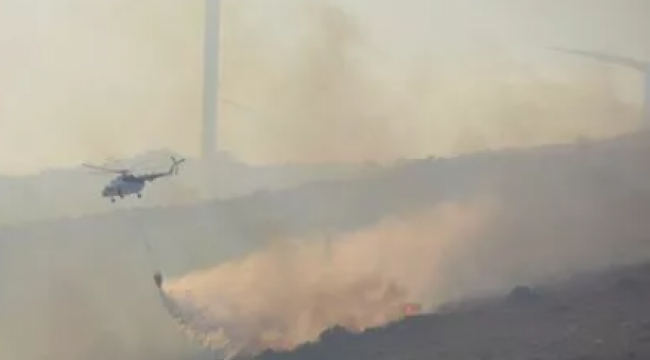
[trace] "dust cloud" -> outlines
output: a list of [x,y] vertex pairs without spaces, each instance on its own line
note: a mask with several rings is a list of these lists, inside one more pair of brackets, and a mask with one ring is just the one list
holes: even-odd
[[430,307],[448,299],[437,287],[440,275],[438,268],[451,247],[458,246],[481,233],[493,209],[490,202],[477,202],[471,203],[447,203],[420,213],[387,219],[367,229],[335,238],[312,241],[285,241],[273,242],[266,248],[242,259],[230,261],[209,270],[195,273],[165,282],[163,288],[171,312],[191,335],[213,346],[253,352],[265,348],[289,348],[308,341],[316,340],[324,330],[338,325],[353,331],[382,325],[401,317],[404,305],[413,302]]

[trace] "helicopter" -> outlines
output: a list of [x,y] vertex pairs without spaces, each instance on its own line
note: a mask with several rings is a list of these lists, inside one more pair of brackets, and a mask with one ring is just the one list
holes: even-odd
[[101,191],[101,196],[110,198],[113,203],[116,201],[116,197],[123,198],[130,195],[135,195],[139,198],[142,198],[142,192],[147,182],[151,182],[159,178],[178,174],[178,166],[186,159],[177,159],[171,156],[172,164],[168,171],[138,175],[134,175],[129,169],[114,169],[88,164],[81,164],[85,167],[104,172],[120,174],[116,178],[112,179]]

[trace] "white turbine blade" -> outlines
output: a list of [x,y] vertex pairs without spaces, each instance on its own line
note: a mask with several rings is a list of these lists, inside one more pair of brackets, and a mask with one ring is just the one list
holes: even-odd
[[588,51],[569,49],[556,47],[552,47],[551,49],[557,51],[577,55],[594,59],[599,61],[623,66],[635,69],[641,71],[646,72],[650,70],[650,63],[641,61],[634,59],[619,56],[605,53]]

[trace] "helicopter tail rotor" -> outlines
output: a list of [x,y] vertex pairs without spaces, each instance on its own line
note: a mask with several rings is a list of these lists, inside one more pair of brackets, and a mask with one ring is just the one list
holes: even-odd
[[179,165],[185,161],[187,159],[182,158],[180,159],[176,159],[176,158],[172,156],[171,159],[173,163],[172,166],[172,173],[175,175],[179,174],[178,173]]

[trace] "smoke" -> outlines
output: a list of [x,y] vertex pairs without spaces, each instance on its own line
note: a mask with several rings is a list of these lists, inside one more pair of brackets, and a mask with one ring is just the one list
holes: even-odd
[[[572,69],[561,62],[563,58],[539,54],[545,61],[525,67],[507,51],[520,47],[484,30],[479,37],[466,20],[506,23],[510,18],[483,19],[498,13],[469,5],[458,8],[440,5],[449,15],[435,27],[421,14],[442,15],[422,2],[410,1],[401,8],[382,7],[369,12],[370,4],[339,5],[325,1],[224,1],[219,144],[238,158],[254,163],[387,160],[396,158],[454,154],[486,147],[532,146],[543,143],[571,141],[578,137],[603,137],[635,129],[641,111],[619,101],[607,67],[595,65],[586,70]],[[121,158],[154,148],[167,147],[188,155],[198,153],[200,142],[203,10],[201,2],[145,1],[136,3],[120,1],[86,3],[78,0],[40,1],[36,12],[25,3],[6,0],[0,3],[0,44],[3,81],[0,85],[0,116],[3,126],[0,159],[6,171],[21,172],[112,157]],[[522,37],[529,32],[521,23],[531,15],[522,13],[528,7],[517,6]],[[382,30],[377,29],[382,11],[395,13],[388,26],[384,18]],[[560,83],[540,73],[546,71],[564,78]],[[452,35],[456,45],[448,46],[442,33]],[[526,49],[547,46],[535,43],[526,39]],[[553,19],[541,24],[535,26],[554,27]],[[547,64],[561,65],[551,71]]]
[[368,229],[336,238],[297,242],[291,241],[274,242],[264,249],[241,259],[228,262],[211,269],[190,274],[163,284],[164,294],[170,310],[189,333],[213,346],[253,352],[266,348],[289,348],[305,342],[316,340],[325,329],[338,325],[353,331],[382,325],[399,318],[405,304],[415,302],[430,307],[448,299],[447,294],[441,291],[439,267],[452,248],[460,246],[481,233],[493,209],[489,202],[444,204],[423,212],[385,220]]
[[151,270],[142,250],[142,244],[129,235],[118,224],[112,228],[113,237],[98,242],[91,236],[79,236],[74,231],[66,236],[35,236],[25,241],[3,241],[0,245],[3,251],[0,266],[0,297],[2,301],[0,311],[3,321],[0,331],[0,354],[4,358],[68,360],[95,359],[99,360],[122,359],[159,359],[164,360],[195,359],[200,352],[180,335],[161,306],[149,278]]
[[98,1],[91,3],[75,0],[65,0],[54,3],[38,1],[36,9],[21,2],[0,1],[0,32],[14,36],[0,36],[0,48],[3,54],[0,67],[4,77],[0,89],[3,100],[0,107],[3,129],[3,152],[17,152],[23,155],[21,159],[3,155],[0,160],[9,172],[27,172],[88,161],[102,161],[109,157],[121,158],[156,148],[177,147],[187,151],[187,142],[198,150],[199,117],[194,121],[187,121],[200,113],[200,85],[201,23],[193,20],[201,14],[200,4],[147,1],[136,3],[121,1]]
[[[482,150],[486,148],[523,147],[552,143],[571,142],[578,138],[603,138],[635,129],[641,119],[640,108],[622,102],[617,94],[613,75],[607,67],[597,65],[574,67],[564,65],[553,68],[529,65],[512,55],[512,48],[488,38],[461,44],[455,48],[440,46],[423,46],[422,50],[393,54],[386,47],[388,39],[378,38],[366,18],[343,7],[324,2],[309,2],[281,13],[297,22],[292,46],[263,41],[255,31],[248,30],[246,44],[266,44],[255,49],[226,47],[224,66],[230,70],[224,73],[223,91],[232,94],[242,103],[252,104],[260,113],[224,106],[227,119],[241,117],[242,121],[228,123],[228,130],[256,138],[255,149],[237,145],[228,140],[248,162],[301,161],[388,161],[403,157],[425,157],[431,154],[448,155]],[[540,51],[533,54],[561,65],[563,59]],[[394,25],[394,32],[407,42],[407,31],[401,23]],[[400,45],[391,41],[390,49],[400,53]],[[241,34],[233,24],[232,35]]]
[[[404,156],[441,155],[479,149],[567,141],[579,136],[602,137],[634,128],[641,112],[617,100],[609,68],[596,65],[545,74],[539,68],[517,65],[505,51],[436,49],[440,39],[454,34],[446,25],[469,22],[451,15],[437,30],[419,31],[435,12],[416,10],[428,16],[423,20],[389,18],[395,35],[382,44],[384,51],[410,39],[402,29],[415,28],[420,34],[437,35],[421,52],[401,56],[399,62],[377,50],[378,41],[365,20],[338,6],[320,3],[304,5],[280,1],[235,1],[224,4],[222,95],[244,106],[221,106],[220,145],[250,162],[389,159]],[[648,256],[646,245],[622,246],[625,238],[645,239],[648,209],[633,210],[642,197],[629,183],[602,181],[621,191],[613,194],[593,185],[601,180],[582,169],[580,178],[559,178],[557,188],[545,186],[543,174],[565,173],[577,165],[558,170],[555,161],[538,173],[528,168],[503,177],[533,176],[504,184],[521,203],[511,210],[508,228],[474,248],[471,239],[484,236],[484,219],[492,214],[482,206],[455,204],[423,214],[388,220],[375,228],[310,246],[282,243],[244,259],[169,283],[170,296],[190,315],[194,306],[204,306],[206,325],[227,326],[233,339],[256,350],[255,341],[267,335],[292,345],[315,338],[321,329],[337,322],[355,329],[383,323],[400,316],[393,306],[409,300],[431,306],[477,291],[524,280],[543,278],[558,268],[566,272],[607,265],[619,258],[635,259]],[[202,8],[200,2],[162,1],[94,1],[69,0],[32,2],[0,0],[0,126],[0,161],[5,172],[20,172],[127,155],[164,145],[189,155],[199,149]],[[174,359],[192,353],[169,326],[150,289],[149,272],[133,238],[140,230],[124,231],[118,221],[88,222],[81,233],[82,221],[56,228],[43,227],[26,242],[17,229],[4,230],[0,266],[3,326],[0,335],[0,350],[4,358],[37,359]],[[167,253],[183,253],[178,239],[194,230],[157,216],[175,238]],[[576,20],[597,19],[600,31],[630,29],[622,22],[614,29],[602,26],[602,9],[588,15],[576,4]],[[12,212],[37,212],[36,205],[12,190]],[[545,40],[554,45],[575,29],[578,22],[568,21],[564,32]],[[533,19],[542,28],[557,28],[557,22],[541,13]],[[37,189],[31,197],[51,200],[50,186]],[[632,172],[629,167],[617,172],[642,180],[646,169]],[[196,301],[174,291],[186,288],[200,293]],[[73,180],[66,202],[74,203],[79,190]],[[507,29],[510,33],[530,34],[526,25]],[[214,251],[215,244],[206,241],[198,252]],[[226,227],[220,239],[238,241]],[[191,329],[203,333],[207,328],[193,320]],[[615,156],[609,165],[628,163]],[[575,202],[578,190],[584,191],[582,202]],[[524,42],[536,48],[533,35]],[[464,3],[463,12],[475,9]]]
[[[258,349],[253,342],[266,333],[281,346],[313,338],[325,325],[338,322],[356,329],[398,318],[397,304],[414,301],[433,307],[441,302],[498,291],[504,294],[512,285],[535,284],[548,278],[649,259],[650,199],[648,137],[641,135],[606,143],[464,157],[458,159],[422,161],[407,165],[388,176],[338,184],[323,184],[281,194],[269,201],[266,194],[220,206],[160,209],[141,213],[117,212],[111,215],[1,229],[0,254],[0,353],[3,357],[29,360],[126,359],[192,359],[192,353],[162,306],[149,275],[160,267],[176,274],[252,250],[265,239],[274,238],[269,229],[288,234],[372,225],[379,214],[396,214],[400,210],[417,209],[426,201],[435,202],[439,194],[457,201],[426,212],[399,215],[367,229],[328,240],[316,238],[317,244],[280,242],[259,253],[168,283],[171,300],[182,308],[181,315],[192,334],[212,336],[219,326],[226,327],[236,342]],[[488,194],[498,202],[458,200],[482,190],[481,184],[489,184]],[[142,243],[143,236],[153,242],[155,266]],[[287,331],[288,340],[273,333],[277,329]],[[193,290],[195,298],[180,291]]]

